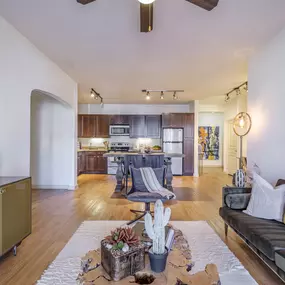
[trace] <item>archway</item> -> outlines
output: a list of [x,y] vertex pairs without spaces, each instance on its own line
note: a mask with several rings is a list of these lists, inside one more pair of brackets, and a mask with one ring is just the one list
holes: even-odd
[[33,90],[31,94],[31,127],[30,171],[32,178],[33,188],[40,189],[70,189],[74,183],[74,175],[75,171],[74,158],[74,115],[71,106],[54,95],[40,90]]

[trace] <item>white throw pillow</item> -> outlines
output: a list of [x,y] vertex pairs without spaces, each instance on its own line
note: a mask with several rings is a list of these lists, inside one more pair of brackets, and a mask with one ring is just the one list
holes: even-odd
[[283,216],[285,200],[285,185],[281,185],[275,188],[260,176],[254,172],[253,177],[253,181],[252,192],[250,200],[247,209],[243,212],[249,215],[260,218],[277,220],[278,221],[283,221]]

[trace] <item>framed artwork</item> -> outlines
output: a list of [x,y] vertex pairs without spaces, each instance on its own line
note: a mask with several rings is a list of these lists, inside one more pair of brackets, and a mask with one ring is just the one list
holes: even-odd
[[206,160],[219,160],[220,140],[219,142],[220,136],[220,130],[219,126],[200,126],[199,129],[199,144],[201,145],[201,149],[203,153],[203,159]]

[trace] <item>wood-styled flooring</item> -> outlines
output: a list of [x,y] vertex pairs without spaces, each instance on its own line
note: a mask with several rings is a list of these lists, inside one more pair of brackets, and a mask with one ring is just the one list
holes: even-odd
[[[47,267],[55,258],[76,230],[82,221],[87,220],[130,220],[134,216],[128,211],[132,208],[140,209],[144,205],[132,203],[113,194],[115,183],[115,177],[104,175],[81,175],[78,180],[79,189],[75,191],[33,190],[33,201],[32,206],[33,220],[32,235],[27,238],[18,249],[18,253],[16,257],[10,254],[0,262],[0,285],[33,285]],[[218,213],[221,201],[222,186],[230,182],[230,178],[219,169],[214,168],[204,170],[204,175],[199,178],[187,177],[174,177],[174,185],[178,200],[169,204],[172,210],[172,220],[207,220],[212,227],[227,244],[259,284],[268,285],[276,285],[283,284],[237,236],[232,230],[225,241],[223,223]]]

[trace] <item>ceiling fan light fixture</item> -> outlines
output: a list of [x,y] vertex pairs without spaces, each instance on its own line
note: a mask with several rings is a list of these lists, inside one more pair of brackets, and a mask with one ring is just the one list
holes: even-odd
[[140,3],[145,4],[151,4],[156,0],[138,0]]

